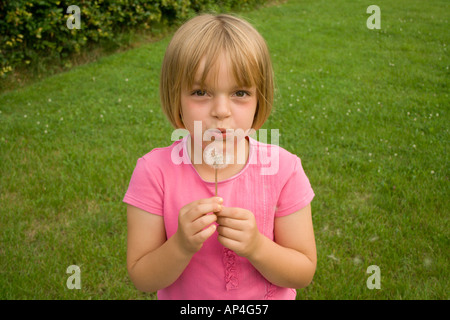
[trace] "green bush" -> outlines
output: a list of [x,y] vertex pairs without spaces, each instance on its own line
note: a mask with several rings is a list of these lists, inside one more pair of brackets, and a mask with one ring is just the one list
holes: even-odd
[[[246,0],[242,1],[232,0],[215,1],[207,0],[92,0],[67,1],[47,0],[12,0],[5,2],[0,2],[0,76],[4,77],[15,68],[35,64],[40,64],[44,61],[63,61],[73,54],[93,43],[98,44],[105,42],[116,43],[121,39],[118,35],[135,30],[145,30],[152,31],[153,26],[160,25],[167,26],[185,19],[191,15],[203,11],[212,10],[223,12],[252,8],[265,0]],[[69,29],[66,24],[72,12],[67,13],[67,8],[71,5],[76,5],[80,8],[81,16],[81,29]]]

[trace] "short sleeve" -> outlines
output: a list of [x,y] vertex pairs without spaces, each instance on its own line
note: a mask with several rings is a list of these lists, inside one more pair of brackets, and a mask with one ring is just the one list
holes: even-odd
[[128,189],[122,201],[126,203],[153,214],[163,215],[163,203],[164,195],[162,185],[162,176],[151,170],[155,166],[150,166],[147,162],[145,158],[139,158],[131,178]]
[[308,179],[302,167],[300,158],[296,157],[292,171],[289,177],[283,187],[280,194],[277,205],[277,210],[274,217],[279,217],[291,214],[305,207],[311,202],[315,195]]

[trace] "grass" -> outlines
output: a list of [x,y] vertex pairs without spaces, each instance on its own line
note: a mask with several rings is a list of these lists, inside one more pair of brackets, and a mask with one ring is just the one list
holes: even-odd
[[[257,27],[266,39],[272,54],[277,83],[276,109],[264,128],[280,129],[280,146],[299,155],[316,194],[312,204],[318,255],[317,271],[311,286],[298,291],[297,299],[449,299],[448,265],[449,261],[449,199],[448,116],[449,36],[448,32],[449,6],[446,1],[377,1],[381,11],[381,30],[369,30],[366,26],[368,1],[318,1],[293,1],[241,14]],[[172,130],[159,108],[158,81],[161,61],[170,36],[159,41],[125,52],[109,56],[13,91],[2,93],[0,97],[0,229],[0,299],[154,299],[155,295],[136,292],[126,273],[126,222],[125,205],[121,202],[137,159],[155,147],[169,145]],[[66,268],[74,263],[81,268],[81,290],[68,290]],[[366,285],[369,265],[380,266],[381,289],[369,290]]]

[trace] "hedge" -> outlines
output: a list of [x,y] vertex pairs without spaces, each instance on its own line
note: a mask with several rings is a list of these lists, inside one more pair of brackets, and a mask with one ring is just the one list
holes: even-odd
[[[265,2],[265,0],[224,0],[220,1],[202,0],[74,0],[67,1],[46,0],[10,0],[0,2],[0,76],[4,77],[16,68],[38,63],[42,58],[49,59],[64,60],[91,44],[100,44],[104,41],[113,43],[118,41],[118,35],[135,30],[146,30],[151,31],[154,26],[167,26],[179,22],[196,13],[206,11],[226,12],[232,10],[241,10],[254,7]],[[80,29],[68,28],[67,21],[73,12],[67,13],[67,8],[71,5],[79,6],[81,21]]]

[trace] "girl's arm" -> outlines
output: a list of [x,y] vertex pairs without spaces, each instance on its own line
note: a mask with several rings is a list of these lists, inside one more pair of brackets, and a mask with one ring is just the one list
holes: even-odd
[[251,262],[260,272],[266,279],[275,284],[283,287],[302,288],[308,286],[312,280],[315,273],[317,259],[316,256],[316,249],[310,205],[292,214],[282,217],[276,218],[274,228],[274,242],[262,235],[261,246],[248,258]]
[[220,209],[220,203],[224,200],[216,198],[209,198],[192,202],[183,207],[179,212],[178,227],[177,231],[173,236],[166,240],[164,221],[162,216],[149,213],[128,204],[127,209],[128,234],[127,239],[127,267],[131,280],[139,291],[153,292],[171,285],[181,274],[188,264],[194,253],[200,249],[202,245],[215,231],[215,225],[210,225],[217,219],[215,214],[206,214]]
[[236,208],[223,208],[219,214],[218,223],[219,241],[225,246],[248,259],[252,264],[267,280],[276,285],[284,287],[299,288],[306,287],[312,280],[316,266],[316,249],[312,221],[310,204],[304,208],[292,214],[275,219],[274,230],[274,242],[258,232],[253,213],[247,210]]
[[127,211],[128,232],[127,241],[127,267],[129,275],[136,288],[141,291],[148,292],[153,292],[168,286],[176,280],[186,267],[190,260],[189,256],[182,252],[173,237],[166,241],[166,237],[163,217],[161,216],[149,213],[128,204]]

